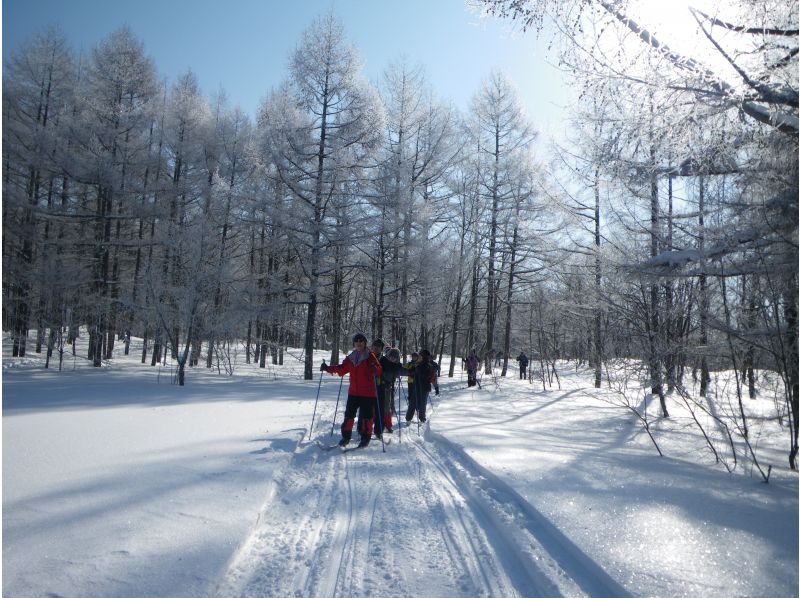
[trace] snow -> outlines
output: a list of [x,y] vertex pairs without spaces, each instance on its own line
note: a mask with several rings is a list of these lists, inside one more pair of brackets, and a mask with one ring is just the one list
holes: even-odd
[[[5,344],[3,364],[3,596],[9,596],[519,596],[796,596],[798,592],[798,478],[786,465],[788,431],[775,421],[773,396],[748,401],[752,438],[762,467],[773,466],[767,485],[737,444],[737,462],[718,445],[733,473],[717,462],[676,397],[670,397],[671,418],[659,419],[655,405],[647,405],[653,432],[665,456],[660,456],[632,412],[616,403],[609,389],[593,389],[591,372],[561,364],[561,387],[547,388],[509,377],[482,380],[482,388],[468,389],[458,366],[455,379],[442,378],[441,395],[433,397],[428,425],[397,428],[385,448],[376,439],[364,450],[319,449],[338,440],[338,429],[331,435],[339,377],[303,381],[299,350],[287,354],[287,365],[262,369],[239,362],[232,378],[201,367],[189,369],[185,388],[170,384],[174,368],[140,365],[137,346],[98,370],[70,356],[62,371],[44,369],[40,356],[12,359]],[[313,432],[308,434],[318,388],[319,400]],[[346,382],[335,421],[340,423]]]

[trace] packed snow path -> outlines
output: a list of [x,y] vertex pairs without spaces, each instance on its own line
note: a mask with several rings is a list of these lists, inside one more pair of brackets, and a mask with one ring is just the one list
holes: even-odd
[[582,594],[589,590],[611,596],[629,594],[551,526],[509,487],[486,471],[442,437],[424,429],[420,436],[415,424],[394,434],[384,453],[379,439],[363,450],[321,450],[320,443],[329,441],[327,433],[315,442],[301,442],[287,467],[275,479],[254,531],[235,555],[216,593],[221,596],[434,595],[489,596],[553,596]]

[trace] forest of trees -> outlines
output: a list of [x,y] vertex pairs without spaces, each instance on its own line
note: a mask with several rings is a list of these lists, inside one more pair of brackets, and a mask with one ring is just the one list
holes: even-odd
[[738,402],[757,395],[764,371],[774,372],[783,380],[777,412],[786,425],[791,467],[796,468],[798,429],[798,33],[797,3],[738,0],[716,15],[691,12],[707,49],[702,58],[658,38],[630,15],[626,0],[479,0],[486,11],[537,30],[547,24],[560,62],[579,91],[568,140],[546,157],[535,153],[535,115],[525,114],[512,82],[499,70],[488,73],[465,113],[438,98],[422,67],[401,61],[388,65],[375,86],[362,77],[360,59],[337,18],[327,14],[311,23],[289,57],[285,81],[267,94],[254,121],[222,93],[205,98],[192,71],[171,82],[162,79],[132,30],[113,31],[87,56],[78,56],[58,29],[47,28],[6,59],[3,78],[3,329],[12,337],[15,357],[31,351],[62,355],[82,329],[89,339],[88,359],[100,367],[118,343],[140,336],[142,363],[177,362],[180,384],[190,367],[228,368],[232,348],[244,343],[247,363],[282,363],[285,347],[302,347],[306,379],[313,377],[312,349],[325,349],[336,364],[355,330],[396,343],[404,354],[425,346],[438,356],[478,350],[490,372],[492,352],[504,355],[501,375],[520,349],[532,357],[530,375],[550,384],[559,359],[592,364],[598,388],[616,362],[638,362],[666,418],[669,397],[712,394],[713,372],[735,370]]

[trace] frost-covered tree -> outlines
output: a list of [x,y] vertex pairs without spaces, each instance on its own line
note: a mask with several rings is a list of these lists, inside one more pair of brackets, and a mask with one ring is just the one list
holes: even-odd
[[499,303],[498,253],[499,226],[504,214],[513,207],[512,195],[514,170],[513,166],[521,153],[528,151],[535,136],[534,130],[522,108],[515,88],[501,71],[493,71],[484,80],[480,89],[474,97],[471,110],[473,135],[477,153],[482,197],[487,204],[489,221],[488,230],[487,282],[485,366],[486,374],[491,373],[497,312]]
[[[386,110],[386,126],[381,154],[381,169],[376,181],[376,196],[385,230],[377,254],[384,256],[378,265],[380,285],[391,289],[377,294],[382,299],[378,310],[381,315],[387,311],[392,319],[391,336],[399,341],[401,350],[405,352],[409,345],[408,324],[429,312],[418,305],[430,304],[431,298],[414,296],[431,289],[430,272],[438,269],[431,262],[438,253],[428,243],[441,230],[443,202],[450,193],[445,179],[461,158],[462,141],[459,118],[454,109],[436,99],[422,67],[401,60],[390,65],[384,72],[381,91]],[[386,308],[386,302],[389,297],[392,307]],[[382,330],[383,324],[381,316],[377,321]]]
[[3,327],[12,331],[14,356],[24,356],[26,352],[26,337],[32,318],[38,318],[37,327],[60,321],[63,310],[56,297],[63,298],[67,283],[58,272],[49,272],[57,277],[42,278],[42,266],[57,253],[42,245],[43,241],[59,235],[51,219],[62,207],[70,176],[59,164],[68,143],[68,119],[73,106],[76,75],[75,60],[63,34],[52,27],[35,36],[7,58],[3,79]]
[[313,352],[317,331],[317,311],[321,285],[327,269],[325,249],[330,231],[329,208],[342,186],[367,164],[378,143],[382,125],[383,111],[376,92],[359,75],[361,67],[356,50],[346,39],[342,24],[330,14],[315,20],[304,33],[289,62],[290,76],[284,85],[273,93],[263,107],[260,120],[264,135],[264,144],[279,180],[291,195],[293,249],[302,268],[307,309],[304,339],[306,380],[313,377]]
[[418,256],[415,247],[414,207],[418,197],[419,176],[423,161],[417,159],[417,141],[426,110],[433,99],[421,65],[413,66],[403,60],[389,65],[383,74],[381,93],[386,112],[385,130],[382,143],[381,174],[376,180],[376,209],[380,212],[381,227],[376,255],[376,265],[378,281],[375,334],[383,335],[383,319],[388,314],[392,321],[391,337],[400,341],[401,351],[407,352],[407,324],[409,316],[409,288],[414,274],[408,266]]
[[125,27],[114,32],[93,49],[82,83],[83,99],[77,123],[76,138],[81,157],[80,169],[81,177],[91,188],[93,203],[91,207],[94,245],[92,254],[94,279],[89,310],[90,357],[96,366],[111,355],[117,330],[120,300],[120,274],[130,256],[124,248],[134,221],[134,192],[139,186],[139,176],[147,157],[149,127],[151,122],[153,101],[157,93],[154,66],[145,53],[142,43]]
[[[210,319],[204,323],[203,334],[207,343],[206,367],[211,367],[219,338],[232,340],[237,332],[235,324],[243,318],[241,311],[243,307],[237,300],[240,283],[246,271],[234,258],[239,255],[246,238],[241,220],[245,210],[248,180],[253,170],[252,150],[253,136],[252,126],[249,118],[239,107],[227,108],[224,97],[220,96],[214,104],[213,114],[204,145],[208,178],[207,196],[204,202],[203,215],[208,224],[210,233],[207,240],[211,247],[210,266],[213,270],[214,288],[207,300],[213,305]],[[200,356],[199,344],[193,352],[195,360]]]
[[[201,314],[206,309],[209,290],[213,285],[210,275],[212,268],[208,261],[211,253],[209,227],[207,216],[208,178],[205,159],[204,144],[209,126],[210,114],[208,103],[201,93],[196,76],[190,70],[178,79],[172,88],[165,108],[163,153],[166,164],[165,177],[157,208],[162,215],[164,225],[160,227],[158,242],[161,249],[160,255],[150,263],[148,282],[150,286],[150,309],[154,311],[161,332],[168,340],[172,357],[178,361],[180,382],[183,383],[183,372],[189,358],[189,352],[201,331]],[[158,351],[154,349],[154,360]]]
[[[452,356],[466,357],[473,346],[478,295],[480,258],[482,242],[480,222],[482,218],[482,203],[479,198],[477,170],[471,160],[464,160],[459,168],[451,173],[449,185],[452,191],[450,200],[452,219],[448,233],[456,238],[454,244],[458,246],[458,252],[451,254],[456,264],[449,270],[453,273],[452,282],[452,299],[448,307],[452,318],[450,342],[450,352]],[[453,377],[457,359],[453,358],[450,363],[448,376]],[[471,290],[466,301],[464,296],[469,280]],[[468,315],[462,314],[462,309],[469,307]],[[461,337],[462,327],[466,333]],[[469,323],[463,326],[464,319]]]

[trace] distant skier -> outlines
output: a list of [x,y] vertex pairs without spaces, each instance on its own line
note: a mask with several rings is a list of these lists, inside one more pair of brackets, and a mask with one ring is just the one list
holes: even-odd
[[519,363],[519,375],[520,379],[527,379],[527,369],[529,361],[527,356],[522,351],[517,358],[517,362]]
[[411,421],[415,411],[418,415],[419,421],[424,423],[426,420],[426,409],[428,396],[432,387],[437,381],[436,374],[436,370],[432,363],[430,353],[427,349],[423,349],[419,354],[416,365],[414,369],[414,389],[413,394],[409,394],[408,407],[405,418],[407,422]]
[[376,384],[375,379],[381,375],[382,369],[377,357],[367,349],[367,339],[363,334],[357,333],[353,338],[354,349],[340,365],[328,365],[323,362],[320,369],[343,377],[346,373],[350,375],[347,401],[341,431],[342,437],[338,445],[345,447],[351,438],[356,415],[358,413],[358,431],[360,435],[359,447],[365,447],[369,444],[373,428],[373,415],[376,399]]
[[472,350],[466,360],[467,378],[468,387],[476,386],[477,381],[477,372],[479,365],[479,360],[474,350]]

